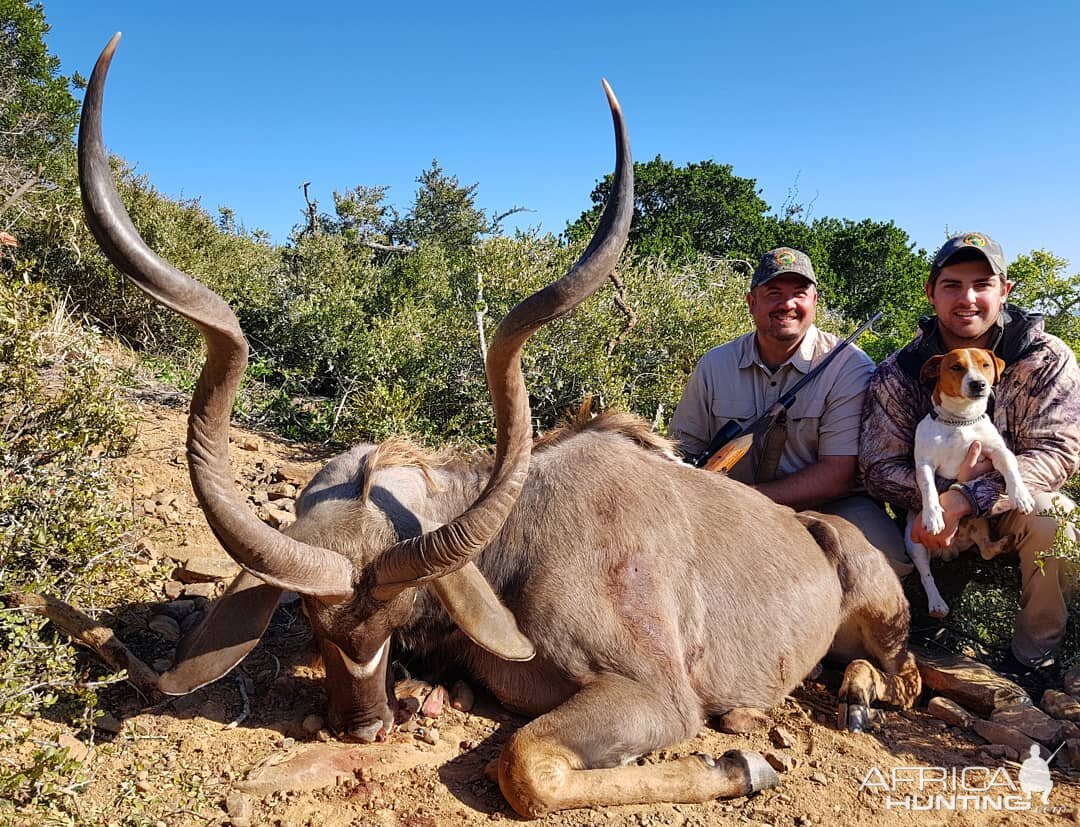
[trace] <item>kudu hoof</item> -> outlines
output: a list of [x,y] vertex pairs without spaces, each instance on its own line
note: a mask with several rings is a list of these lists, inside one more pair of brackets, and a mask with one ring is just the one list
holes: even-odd
[[883,715],[881,710],[863,704],[853,703],[839,703],[837,714],[837,725],[839,729],[854,733],[864,732],[869,729],[879,727],[883,720]]
[[743,795],[747,795],[777,786],[780,780],[778,774],[762,755],[754,751],[742,750],[729,750],[721,756],[718,763],[709,755],[699,754],[702,759],[711,766],[715,766],[719,763],[733,763],[740,767],[747,779],[748,787]]

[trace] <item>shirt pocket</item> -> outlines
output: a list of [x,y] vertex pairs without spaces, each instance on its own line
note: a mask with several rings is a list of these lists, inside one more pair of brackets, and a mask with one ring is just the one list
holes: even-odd
[[721,428],[727,421],[734,420],[742,424],[749,424],[758,414],[754,405],[753,400],[725,398],[713,398],[710,409],[711,415]]
[[826,398],[822,396],[799,396],[788,411],[788,442],[794,453],[805,463],[817,461],[821,421],[826,409]]

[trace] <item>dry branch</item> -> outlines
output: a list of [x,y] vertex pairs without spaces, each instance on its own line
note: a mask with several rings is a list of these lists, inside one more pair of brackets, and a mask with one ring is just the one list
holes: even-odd
[[14,594],[14,605],[45,617],[66,633],[76,642],[90,649],[107,664],[117,670],[126,669],[128,682],[152,704],[163,699],[158,689],[158,674],[137,657],[116,637],[115,632],[72,606],[54,597],[32,593]]

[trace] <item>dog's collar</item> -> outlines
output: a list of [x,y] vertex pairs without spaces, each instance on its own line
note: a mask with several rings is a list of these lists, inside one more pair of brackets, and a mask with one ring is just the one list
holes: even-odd
[[939,421],[950,426],[966,426],[974,424],[988,417],[985,412],[976,417],[968,419],[955,419],[946,417],[938,414],[936,410],[931,409],[930,416],[932,420]]

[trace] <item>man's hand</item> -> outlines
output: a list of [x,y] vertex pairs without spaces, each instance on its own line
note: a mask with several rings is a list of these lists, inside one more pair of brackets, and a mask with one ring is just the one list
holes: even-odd
[[971,443],[965,457],[960,467],[956,478],[958,482],[966,482],[982,476],[994,470],[992,462],[989,458],[981,457],[981,443],[977,439]]
[[939,532],[932,534],[924,528],[922,514],[913,522],[911,532],[913,541],[922,545],[931,550],[939,550],[949,547],[955,537],[960,520],[971,513],[972,509],[970,502],[964,494],[958,491],[948,490],[940,495],[940,502],[943,513],[944,523],[944,528]]

